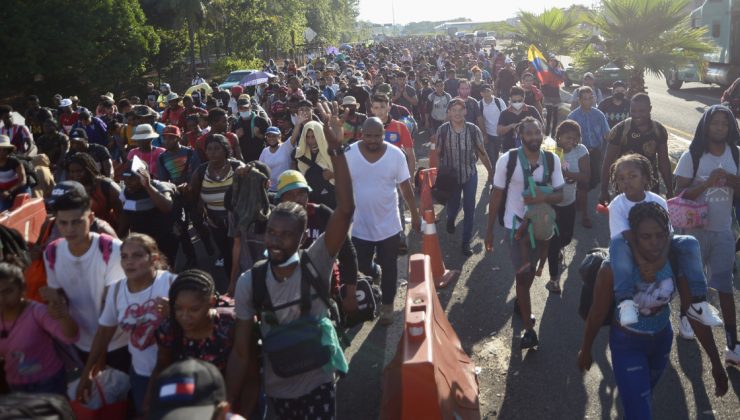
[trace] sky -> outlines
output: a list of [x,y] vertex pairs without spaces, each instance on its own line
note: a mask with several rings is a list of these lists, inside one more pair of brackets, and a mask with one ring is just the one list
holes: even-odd
[[431,21],[444,21],[462,17],[470,18],[474,21],[500,21],[516,16],[517,12],[521,10],[538,13],[548,8],[557,7],[567,7],[573,4],[580,4],[590,6],[599,1],[589,0],[478,0],[360,0],[360,12],[359,19],[376,23],[393,23],[393,11],[395,11],[395,24],[406,24],[410,22]]

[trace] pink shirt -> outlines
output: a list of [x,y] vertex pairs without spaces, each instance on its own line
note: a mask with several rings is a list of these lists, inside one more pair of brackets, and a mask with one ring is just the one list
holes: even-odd
[[132,160],[134,156],[137,156],[143,161],[147,164],[151,177],[156,179],[158,172],[158,160],[159,156],[166,150],[161,147],[155,147],[153,146],[149,152],[145,152],[138,148],[132,149],[129,153],[127,157],[128,160]]
[[63,368],[63,362],[56,353],[53,339],[66,344],[76,343],[77,337],[70,339],[63,335],[60,323],[49,315],[46,305],[33,301],[28,301],[27,305],[13,326],[13,322],[5,322],[4,328],[9,332],[8,338],[0,339],[0,354],[5,360],[5,371],[7,382],[12,385],[24,385],[38,382],[48,379]]

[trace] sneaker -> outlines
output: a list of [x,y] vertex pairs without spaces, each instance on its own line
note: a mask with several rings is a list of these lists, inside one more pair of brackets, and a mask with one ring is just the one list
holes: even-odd
[[638,313],[637,306],[634,301],[630,299],[626,299],[618,305],[619,313],[619,319],[622,326],[626,326],[634,324],[638,322]]
[[380,314],[379,323],[384,326],[388,326],[392,324],[394,320],[394,309],[392,304],[382,304],[380,310]]
[[691,340],[696,339],[692,328],[689,322],[688,317],[684,315],[680,317],[679,328],[679,336],[686,340]]
[[224,267],[224,259],[222,258],[218,259],[217,259],[214,264],[215,267]]
[[723,321],[719,316],[717,309],[711,305],[706,301],[696,303],[692,303],[687,311],[687,315],[697,321],[710,327],[715,327],[723,325]]
[[454,220],[450,221],[451,220],[448,220],[446,225],[446,229],[448,234],[454,234],[455,232],[455,224]]
[[520,344],[520,349],[527,349],[532,348],[538,346],[538,338],[536,332],[532,329],[526,330],[522,333]]
[[740,345],[735,345],[733,351],[726,347],[725,356],[725,362],[727,367],[733,366],[740,369]]
[[462,254],[467,257],[469,257],[473,255],[473,251],[469,243],[463,243],[462,248]]

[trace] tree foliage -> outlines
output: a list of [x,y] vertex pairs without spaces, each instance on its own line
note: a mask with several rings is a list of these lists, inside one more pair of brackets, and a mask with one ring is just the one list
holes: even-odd
[[567,13],[563,10],[558,8],[551,8],[540,14],[536,14],[524,11],[520,11],[518,15],[519,21],[516,25],[505,25],[506,31],[512,34],[513,43],[525,50],[532,43],[545,55],[552,54],[567,54],[571,49],[573,40],[577,32],[578,26],[581,22],[578,13]]
[[158,51],[159,39],[152,26],[148,25],[138,0],[6,0],[0,12],[0,44],[5,56],[0,62],[0,78],[5,86],[11,86],[16,89],[28,88],[38,92],[46,92],[63,87],[76,89],[79,95],[84,91],[98,93],[120,87],[142,75],[146,68],[147,58]]
[[703,54],[712,51],[705,38],[706,28],[691,28],[686,10],[689,0],[603,0],[602,10],[591,14],[587,22],[596,29],[598,35],[586,37],[580,41],[583,47],[595,46],[615,62],[632,67],[634,76],[643,77],[645,72],[662,75],[674,68],[690,61],[699,60]]

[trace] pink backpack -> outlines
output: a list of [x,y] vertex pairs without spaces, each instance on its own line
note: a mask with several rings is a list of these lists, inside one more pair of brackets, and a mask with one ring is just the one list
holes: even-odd
[[[106,234],[100,234],[99,237],[98,246],[103,256],[103,261],[107,264],[109,263],[113,248],[113,242],[114,238]],[[55,267],[56,259],[56,254],[58,245],[63,238],[58,238],[47,245],[45,252],[46,260],[48,261],[49,269],[53,271]]]

